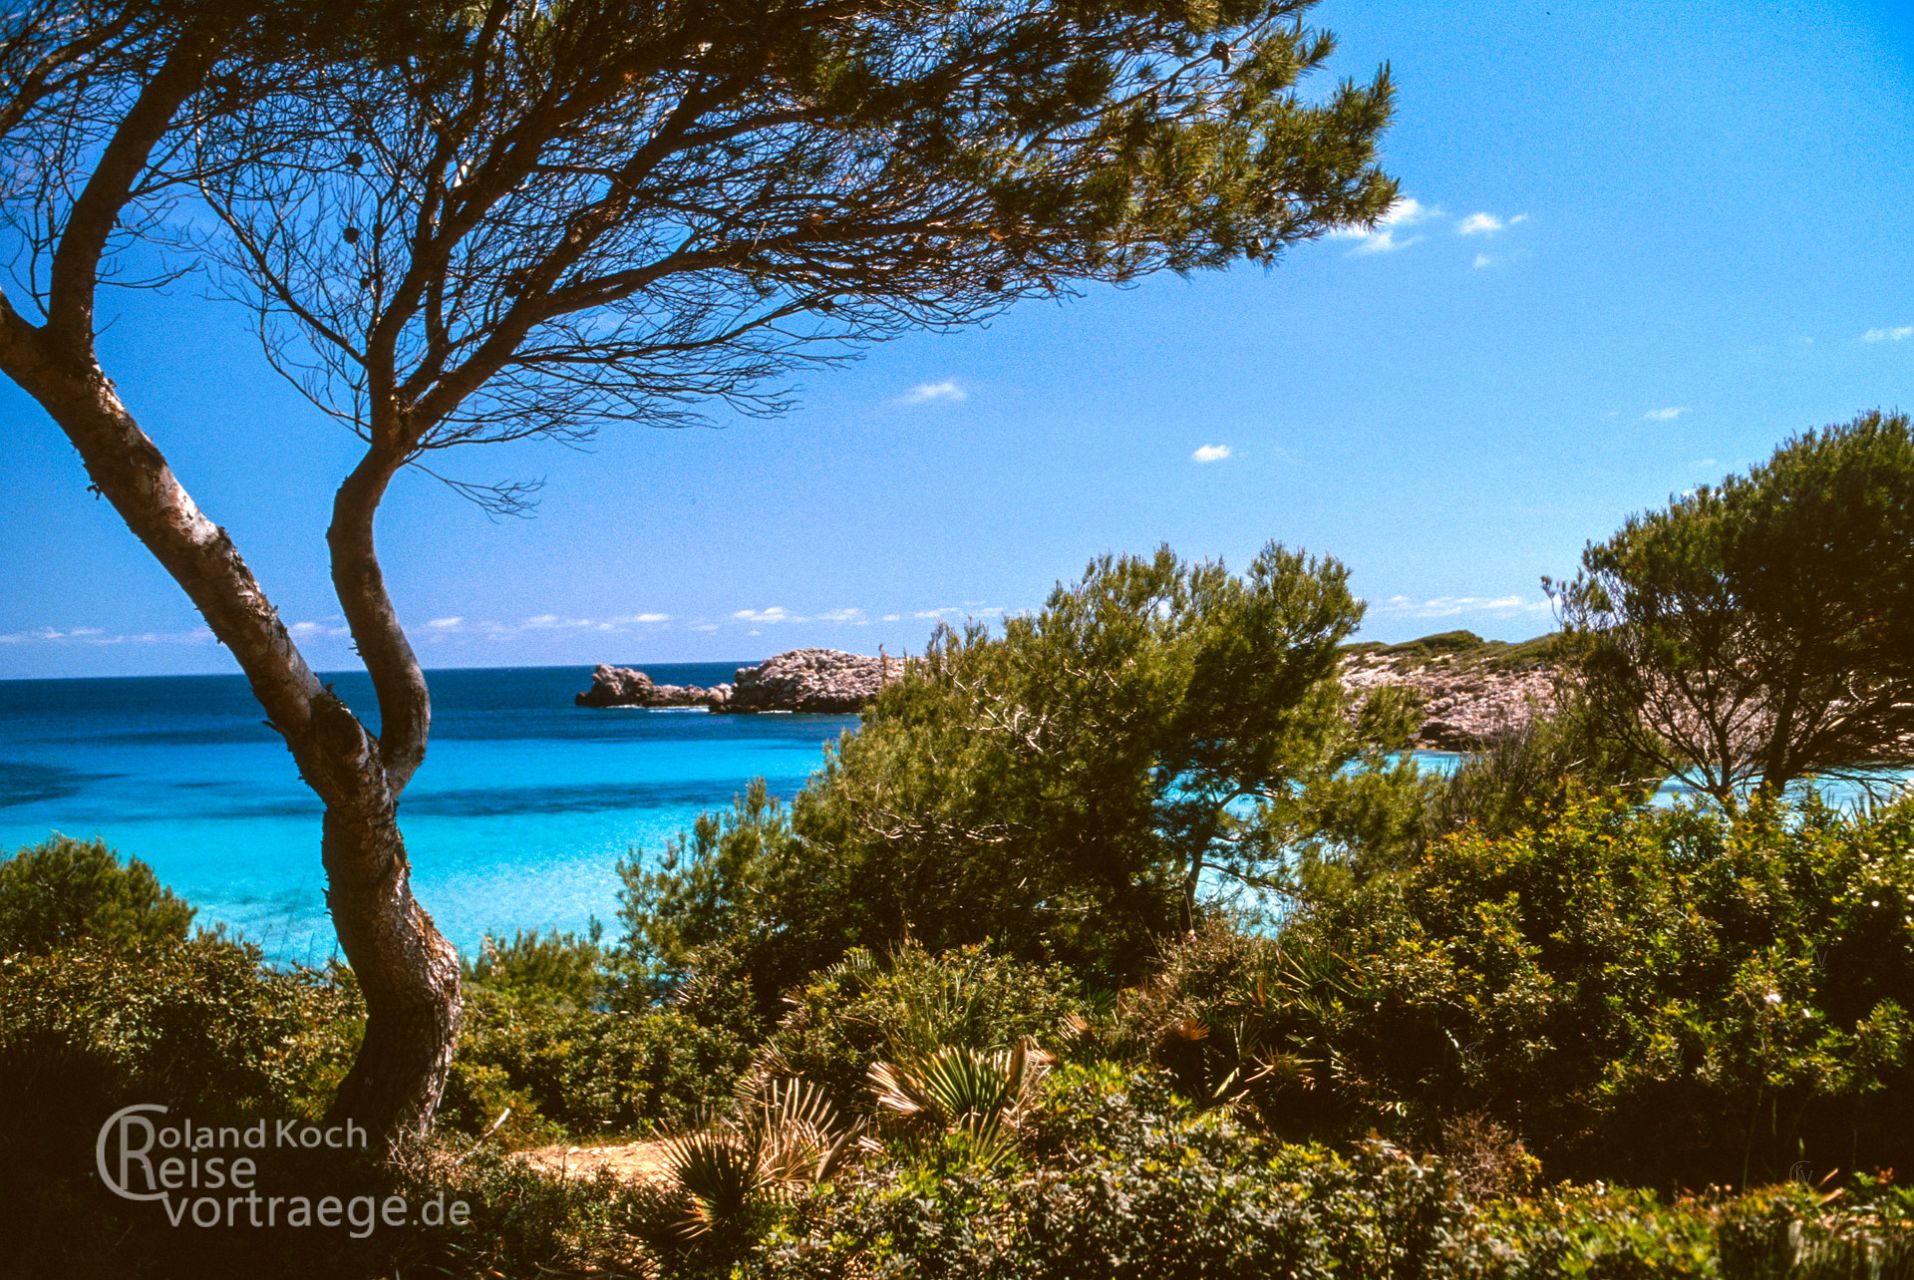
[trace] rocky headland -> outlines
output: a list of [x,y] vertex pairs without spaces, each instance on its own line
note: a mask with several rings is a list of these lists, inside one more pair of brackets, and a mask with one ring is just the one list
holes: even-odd
[[1555,699],[1561,674],[1554,660],[1554,637],[1547,636],[1516,645],[1484,640],[1470,632],[1448,632],[1397,645],[1361,644],[1347,649],[1339,677],[1345,688],[1360,693],[1387,685],[1406,686],[1422,696],[1424,718],[1413,745],[1430,750],[1467,751],[1478,747],[1497,732],[1520,727]]
[[901,674],[902,664],[882,655],[874,657],[823,648],[789,650],[757,666],[738,669],[730,698],[712,709],[728,713],[778,711],[837,714],[855,713],[869,703],[892,676]]
[[594,669],[591,687],[575,696],[575,704],[582,707],[703,707],[723,713],[770,712],[850,714],[867,706],[887,680],[901,673],[902,662],[880,655],[874,657],[830,649],[810,648],[788,651],[758,665],[738,668],[733,683],[705,687],[657,684],[642,670],[603,664]]
[[[1414,745],[1433,750],[1471,751],[1499,730],[1521,726],[1555,695],[1558,678],[1549,637],[1516,646],[1484,640],[1470,632],[1452,632],[1395,645],[1359,644],[1346,649],[1340,679],[1346,688],[1359,694],[1387,685],[1407,686],[1422,697],[1425,716]],[[605,664],[594,668],[591,687],[574,698],[580,707],[703,707],[719,713],[854,713],[868,705],[885,683],[903,674],[903,660],[807,647],[780,654],[759,665],[738,668],[733,682],[709,687],[657,684],[642,670]]]

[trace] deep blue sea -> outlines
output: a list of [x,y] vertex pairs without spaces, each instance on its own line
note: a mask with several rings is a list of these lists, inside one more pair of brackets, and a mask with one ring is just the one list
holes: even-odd
[[[471,953],[485,933],[527,929],[583,930],[594,916],[614,927],[620,857],[652,856],[706,808],[726,805],[756,776],[787,799],[822,762],[822,746],[856,722],[854,716],[718,715],[689,710],[592,710],[573,707],[572,695],[590,685],[589,667],[449,670],[430,673],[435,715],[429,756],[403,797],[401,813],[418,896],[453,943]],[[225,923],[281,961],[319,962],[335,952],[319,855],[319,807],[239,676],[0,681],[0,849],[13,849],[58,833],[99,838],[153,866],[164,883],[199,907],[199,924]],[[646,665],[659,682],[708,684],[731,679],[739,663]],[[355,710],[374,706],[363,673],[326,676]]]

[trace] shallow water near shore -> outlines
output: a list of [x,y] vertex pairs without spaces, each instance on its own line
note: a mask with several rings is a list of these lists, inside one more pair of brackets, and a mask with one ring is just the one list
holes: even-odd
[[[614,864],[629,853],[652,859],[703,810],[728,804],[756,776],[787,799],[822,762],[822,747],[856,722],[845,715],[719,716],[699,710],[586,710],[570,702],[591,680],[587,667],[443,670],[429,674],[436,707],[431,751],[400,808],[418,895],[450,939],[469,954],[485,935],[521,928],[583,930],[594,916],[612,927],[618,884]],[[60,833],[98,838],[153,865],[162,881],[199,907],[199,925],[225,924],[282,962],[320,962],[335,953],[318,850],[320,809],[239,676],[0,681],[0,848],[11,849]],[[647,665],[660,682],[709,684],[731,679],[739,663]],[[355,710],[374,703],[364,674],[326,676]]]

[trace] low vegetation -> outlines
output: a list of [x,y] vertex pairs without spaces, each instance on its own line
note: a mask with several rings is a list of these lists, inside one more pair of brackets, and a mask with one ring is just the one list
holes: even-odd
[[[787,807],[756,786],[654,861],[627,864],[618,936],[521,935],[489,941],[463,972],[468,1010],[435,1136],[371,1167],[322,1152],[274,1165],[275,1185],[356,1187],[469,1200],[472,1220],[376,1232],[321,1256],[260,1232],[170,1232],[152,1211],[108,1196],[91,1172],[100,1119],[131,1102],[161,1102],[206,1123],[321,1115],[363,1036],[365,1009],[347,969],[273,969],[242,941],[190,928],[191,908],[104,846],[55,840],[0,859],[0,1197],[12,1261],[36,1273],[84,1276],[219,1274],[1052,1277],[1914,1277],[1914,1191],[1894,1178],[1914,1157],[1914,797],[1843,809],[1777,784],[1667,802],[1656,763],[1681,743],[1612,732],[1612,689],[1566,700],[1442,776],[1397,753],[1414,708],[1389,695],[1357,701],[1334,676],[1360,612],[1339,565],[1271,547],[1241,576],[1171,556],[1104,560],[1000,633],[946,632]],[[567,1177],[526,1148],[619,1141],[646,1143],[651,1177]],[[1473,660],[1489,647],[1457,634],[1418,642],[1431,660]]]

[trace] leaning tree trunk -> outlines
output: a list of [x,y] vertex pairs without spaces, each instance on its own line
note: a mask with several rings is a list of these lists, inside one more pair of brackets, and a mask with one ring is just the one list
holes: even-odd
[[390,807],[367,812],[333,805],[324,816],[323,854],[328,880],[327,896],[342,948],[358,979],[368,1009],[365,1035],[357,1057],[334,1099],[329,1117],[333,1122],[355,1121],[365,1128],[375,1150],[386,1151],[429,1125],[440,1100],[451,1061],[460,1012],[458,955],[412,895],[403,840]]

